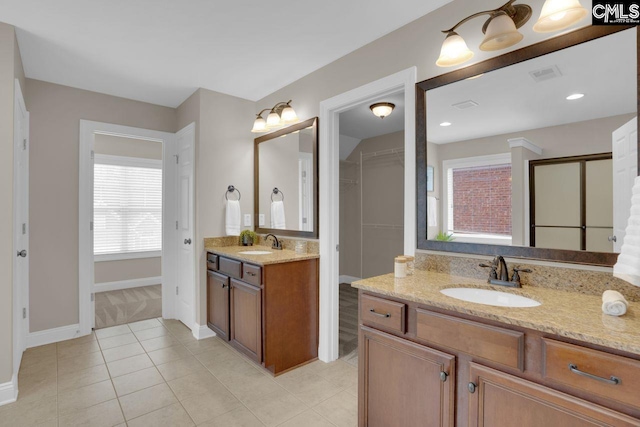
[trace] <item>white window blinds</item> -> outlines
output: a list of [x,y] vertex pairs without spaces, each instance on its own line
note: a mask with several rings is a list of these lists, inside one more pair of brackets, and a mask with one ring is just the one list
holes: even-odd
[[94,255],[129,254],[160,251],[162,247],[162,161],[102,155],[96,155],[94,169]]

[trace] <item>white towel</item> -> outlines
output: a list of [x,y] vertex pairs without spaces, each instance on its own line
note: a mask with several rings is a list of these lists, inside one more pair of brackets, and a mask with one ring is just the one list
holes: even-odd
[[621,316],[625,314],[628,307],[628,303],[624,296],[619,292],[612,290],[607,290],[603,293],[602,298],[603,303],[602,306],[602,311],[606,314],[614,316]]
[[226,200],[226,209],[225,220],[226,234],[230,236],[237,236],[240,234],[241,226],[241,210],[239,201],[235,200]]
[[428,196],[427,199],[427,210],[428,226],[436,226],[438,225],[437,216],[437,200],[436,198],[432,196]]
[[276,229],[286,229],[285,216],[284,205],[283,201],[273,201],[271,204],[271,228]]

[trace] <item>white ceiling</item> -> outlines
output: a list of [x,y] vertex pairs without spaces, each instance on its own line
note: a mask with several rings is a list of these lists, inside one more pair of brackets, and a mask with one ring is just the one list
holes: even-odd
[[[362,104],[340,114],[339,123],[340,129],[340,134],[361,140],[399,131],[404,130],[404,91],[400,93],[389,95],[368,103]],[[395,104],[395,108],[391,114],[383,119],[381,119],[372,114],[369,106],[377,102],[389,102]]]
[[[476,79],[465,80],[441,87],[427,92],[427,141],[440,144],[551,126],[635,112],[637,108],[636,49],[636,30],[631,29],[541,57],[488,73]],[[554,65],[560,69],[563,76],[536,83],[528,73]],[[469,100],[479,103],[477,107],[461,110],[451,106]],[[585,93],[585,98],[568,102],[565,97],[573,93]],[[439,126],[444,120],[453,123],[448,127]]]
[[229,1],[193,0],[186,2],[171,0],[0,0],[0,21],[14,25],[27,77],[171,107],[177,106],[200,87],[251,100],[258,100],[269,94],[376,39],[438,8],[452,0],[348,0],[326,0],[320,3],[291,0],[262,1],[240,0]]

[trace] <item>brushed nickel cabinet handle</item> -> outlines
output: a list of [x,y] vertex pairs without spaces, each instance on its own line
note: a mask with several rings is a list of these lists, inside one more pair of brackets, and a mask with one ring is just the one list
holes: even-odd
[[248,272],[249,271],[245,272],[247,275],[252,276],[256,276],[256,273]]
[[441,371],[439,375],[442,382],[446,382],[447,378],[448,378],[448,374],[446,372],[442,371]]
[[374,310],[376,309],[371,308],[369,311],[373,314],[377,316],[385,318],[389,318],[391,316],[390,313],[382,314],[383,313],[378,313]]
[[574,373],[588,378],[607,383],[608,384],[617,385],[621,382],[619,378],[612,376],[608,379],[585,372],[578,369],[577,365],[571,363],[567,366],[569,366],[570,371]]

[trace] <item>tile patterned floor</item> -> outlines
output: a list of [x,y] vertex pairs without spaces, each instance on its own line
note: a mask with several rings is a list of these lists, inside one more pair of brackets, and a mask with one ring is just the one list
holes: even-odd
[[0,407],[0,426],[130,426],[200,426],[217,427],[250,426],[321,427],[357,426],[357,368],[341,360],[328,364],[317,361],[275,378],[255,365],[217,337],[197,341],[183,324],[174,320],[152,319],[99,330],[89,336],[30,349],[25,352],[19,376],[20,394],[17,402]]
[[357,366],[358,325],[358,290],[347,283],[341,283],[339,286],[339,356],[345,361],[353,364]]
[[96,329],[104,328],[148,319],[157,318],[162,316],[162,292],[161,285],[154,285],[114,291],[100,292],[95,294],[95,321]]

